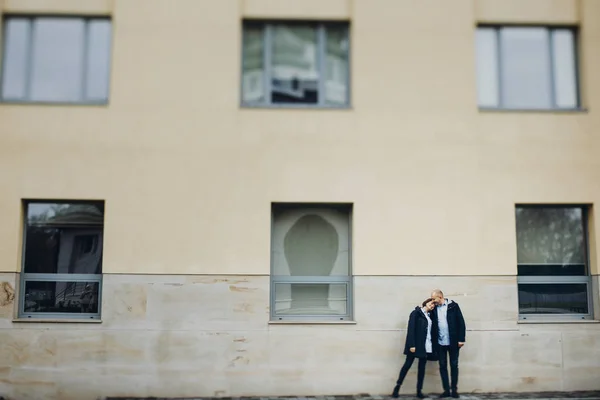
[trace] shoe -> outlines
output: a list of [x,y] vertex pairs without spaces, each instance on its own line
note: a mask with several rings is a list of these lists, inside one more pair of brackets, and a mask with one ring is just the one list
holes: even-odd
[[438,397],[441,398],[449,398],[451,396],[450,393],[451,392],[445,391]]
[[453,390],[455,391],[452,391],[452,393],[451,397],[454,398],[460,398],[460,395],[456,392],[458,391]]
[[426,398],[426,396],[420,391],[418,391],[416,395],[417,398],[422,399]]
[[394,398],[398,398],[399,396],[399,392],[400,386],[396,385],[393,390],[391,397]]

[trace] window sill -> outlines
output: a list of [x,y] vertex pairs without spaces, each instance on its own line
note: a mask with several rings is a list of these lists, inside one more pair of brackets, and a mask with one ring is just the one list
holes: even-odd
[[336,106],[332,105],[322,105],[300,104],[267,104],[263,105],[259,104],[241,104],[240,107],[242,110],[247,109],[247,110],[266,109],[272,109],[295,110],[313,110],[320,111],[327,110],[350,111],[354,109],[349,105]]
[[102,319],[72,319],[42,318],[19,318],[11,320],[14,323],[77,323],[98,324],[102,323]]
[[69,106],[94,107],[101,108],[108,108],[108,102],[62,102],[40,101],[27,101],[5,100],[0,100],[0,106],[56,106],[60,107]]
[[554,114],[552,113],[561,114],[580,114],[589,112],[584,108],[563,109],[557,108],[541,109],[513,108],[501,108],[483,107],[479,107],[478,110],[483,113],[491,112],[492,113],[498,112],[499,113],[531,113]]
[[355,325],[358,323],[355,321],[338,321],[316,320],[291,320],[285,321],[269,321],[268,324],[271,325]]
[[596,324],[600,323],[600,320],[584,319],[571,319],[573,320],[565,319],[545,319],[547,320],[540,319],[535,320],[518,320],[517,323],[526,325],[527,324]]

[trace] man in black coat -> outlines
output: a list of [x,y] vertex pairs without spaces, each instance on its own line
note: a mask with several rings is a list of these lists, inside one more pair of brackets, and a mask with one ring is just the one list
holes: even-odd
[[[459,350],[465,345],[466,325],[460,307],[456,302],[444,298],[443,291],[436,289],[432,291],[431,297],[436,301],[437,306],[433,313],[433,319],[438,336],[437,340],[432,340],[437,346],[437,352],[439,355],[439,365],[441,378],[444,391],[440,397],[445,398],[449,397],[458,398],[460,397],[457,391],[458,377],[459,368],[458,370]],[[450,364],[451,382],[449,382],[447,365],[449,354]]]

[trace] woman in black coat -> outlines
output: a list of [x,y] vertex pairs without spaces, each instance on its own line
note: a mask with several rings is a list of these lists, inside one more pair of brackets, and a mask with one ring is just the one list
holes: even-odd
[[397,398],[401,386],[415,359],[418,357],[417,398],[425,398],[422,392],[425,370],[427,359],[435,359],[434,344],[435,340],[431,338],[437,338],[434,325],[429,315],[435,307],[435,302],[432,298],[428,298],[423,302],[421,307],[417,307],[410,314],[404,352],[406,359],[404,364],[400,372],[396,385],[393,390],[392,397]]

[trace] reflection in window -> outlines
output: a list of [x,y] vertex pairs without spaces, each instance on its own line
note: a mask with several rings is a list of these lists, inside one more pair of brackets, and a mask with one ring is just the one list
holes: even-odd
[[344,316],[348,314],[347,305],[348,298],[347,297],[348,289],[346,284],[340,284],[276,283],[274,295],[275,311],[275,316],[296,315],[335,316]]
[[544,275],[564,275],[563,270],[570,271],[572,275],[586,275],[586,248],[583,217],[584,213],[582,208],[552,207],[537,208],[531,207],[516,208],[517,238],[517,257],[519,266],[524,266],[523,271],[533,271],[536,267],[545,271]]
[[242,83],[243,103],[260,103],[264,102],[265,96],[265,90],[263,81],[264,75],[263,53],[264,51],[263,28],[259,26],[253,26],[249,25],[244,29],[243,44],[243,64]]
[[579,106],[577,82],[575,33],[572,29],[540,27],[484,27],[477,28],[476,43],[477,79],[479,107],[522,109],[573,109]]
[[588,314],[587,284],[519,284],[519,308],[521,313],[526,314]]
[[102,269],[104,203],[54,203],[32,202],[26,204],[25,248],[23,264],[23,278],[25,282],[25,291],[23,299],[23,313],[78,313],[99,314],[98,295],[100,288]]
[[338,256],[339,246],[339,236],[334,226],[325,219],[319,215],[313,214],[306,214],[299,218],[287,232],[284,239],[284,253],[291,276],[330,276]]
[[38,281],[29,280],[25,282],[24,313],[73,313],[77,314],[88,313],[98,314],[99,310],[98,296],[99,292],[99,286],[98,282],[62,281]]
[[590,280],[587,261],[586,207],[544,207],[522,206],[516,208],[517,259],[518,265],[519,309],[522,316],[529,314],[591,314],[588,298]]
[[335,207],[303,205],[297,207],[279,204],[273,206],[272,259],[272,283],[273,287],[272,306],[272,317],[281,319],[286,316],[321,317],[335,317],[339,319],[350,319],[349,295],[351,287],[350,256],[349,206]]
[[103,18],[44,17],[11,17],[6,20],[4,47],[4,64],[1,97],[7,101],[42,102],[106,102],[108,98],[108,87],[110,63],[111,33],[111,21]]
[[343,106],[348,104],[348,24],[316,24],[284,23],[266,24],[249,22],[244,25],[243,56],[242,97],[244,104],[253,105],[286,104],[302,104],[320,106],[328,105]]
[[297,103],[316,104],[318,100],[319,67],[317,61],[317,30],[310,26],[296,26],[274,25],[272,31],[272,89],[271,94],[273,103]]
[[326,45],[326,66],[325,87],[325,91],[324,95],[326,104],[339,106],[347,104],[348,100],[349,64],[348,52],[349,50],[349,45],[347,28],[339,25],[335,25],[327,28]]

